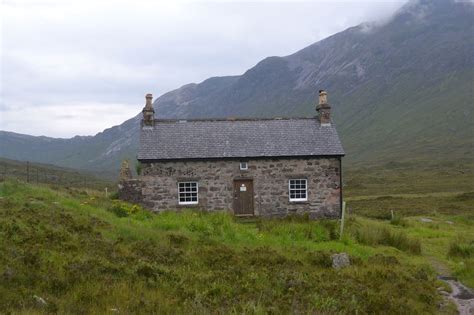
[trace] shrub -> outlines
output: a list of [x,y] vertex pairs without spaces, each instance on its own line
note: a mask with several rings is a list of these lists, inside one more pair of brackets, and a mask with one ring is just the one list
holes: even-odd
[[108,210],[113,213],[118,217],[126,217],[129,215],[126,209],[120,205],[118,204],[116,204],[109,208]]
[[132,205],[125,202],[122,202],[118,200],[114,200],[112,206],[108,208],[108,212],[109,211],[115,214],[116,216],[121,217],[127,217],[131,215],[135,215],[135,216],[140,218],[143,219],[147,217],[148,216],[144,213],[148,212],[138,205]]
[[137,161],[135,165],[137,175],[141,175],[142,171],[143,167],[142,169],[142,165],[141,162]]
[[110,195],[109,193],[109,198],[113,200],[118,200],[119,198],[118,192],[116,190],[114,193],[113,191]]

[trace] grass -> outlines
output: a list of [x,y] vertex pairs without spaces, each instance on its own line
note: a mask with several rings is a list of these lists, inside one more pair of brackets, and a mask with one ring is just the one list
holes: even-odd
[[450,245],[448,253],[449,258],[450,257],[454,257],[469,258],[474,257],[474,240],[472,241],[468,241],[460,239],[458,239],[451,242]]
[[[393,163],[382,168],[351,170],[346,175],[345,193],[349,211],[343,236],[339,236],[339,222],[330,220],[310,221],[303,217],[290,217],[283,219],[241,221],[225,213],[209,213],[188,211],[170,212],[154,215],[137,206],[104,197],[103,193],[82,188],[28,184],[10,179],[0,184],[0,311],[16,313],[84,313],[99,314],[115,312],[126,313],[200,314],[205,313],[385,313],[389,314],[412,313],[456,313],[452,305],[438,306],[443,301],[437,289],[444,285],[436,279],[437,274],[453,274],[468,286],[474,287],[474,190],[470,165],[461,165],[450,168],[421,166],[410,171],[410,166]],[[331,254],[348,252],[352,266],[338,271],[333,269]]]
[[391,162],[380,166],[354,167],[347,168],[344,172],[344,184],[346,196],[353,200],[394,197],[406,197],[410,198],[431,196],[430,197],[455,195],[465,192],[474,192],[474,161],[453,161],[449,162],[431,164],[426,162],[422,163],[416,162],[406,163],[399,163]]
[[54,185],[65,187],[87,188],[89,189],[104,190],[107,186],[110,192],[117,184],[112,181],[97,177],[96,174],[86,171],[82,171],[74,169],[66,168],[48,164],[26,162],[0,158],[0,179],[4,180],[7,178],[28,181],[32,183],[38,183]]
[[355,234],[356,240],[360,243],[374,246],[375,245],[382,245],[391,246],[401,250],[415,254],[421,254],[421,242],[417,239],[411,239],[407,237],[406,233],[399,231],[396,232],[392,231],[387,227],[380,228],[378,227],[373,227],[371,228],[358,229]]
[[392,229],[403,231],[407,236],[420,241],[423,256],[432,261],[435,266],[439,266],[439,272],[451,272],[467,285],[474,289],[474,261],[472,252],[474,241],[474,168],[472,163],[461,163],[454,165],[406,165],[393,163],[380,168],[351,170],[346,176],[347,180],[346,194],[349,207],[349,211],[352,215],[375,219],[379,222],[391,222]]
[[[349,218],[345,234],[339,241],[337,221],[310,221],[297,217],[280,220],[258,220],[252,223],[240,223],[227,213],[174,212],[152,215],[138,207],[105,198],[101,194],[74,189],[51,189],[47,186],[31,185],[15,181],[6,181],[0,185],[0,309],[20,313],[106,313],[116,309],[122,313],[183,313],[190,314],[215,313],[434,313],[441,299],[436,289],[439,285],[434,271],[423,258],[424,246],[419,254],[406,245],[417,241],[415,236],[387,223],[365,218]],[[352,263],[350,267],[337,271],[331,267],[331,254],[347,251]],[[382,229],[386,225],[388,233],[361,239],[376,227]],[[44,306],[34,296],[40,297],[48,303]]]

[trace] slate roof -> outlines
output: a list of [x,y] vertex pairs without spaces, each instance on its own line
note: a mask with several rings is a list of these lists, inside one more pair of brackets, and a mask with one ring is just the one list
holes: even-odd
[[345,155],[334,125],[322,126],[316,118],[289,118],[287,119],[265,119],[189,120],[155,120],[154,127],[143,127],[140,134],[140,145],[138,153],[138,160],[161,160],[218,158],[275,157]]

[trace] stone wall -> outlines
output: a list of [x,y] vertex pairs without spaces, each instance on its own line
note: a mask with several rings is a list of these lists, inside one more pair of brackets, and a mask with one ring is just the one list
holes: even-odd
[[[144,205],[144,201],[145,199],[142,193],[145,184],[142,180],[138,179],[131,179],[121,178],[118,185],[118,195],[119,199],[127,201],[132,203],[136,203]],[[153,207],[154,204],[147,205]]]
[[[283,216],[294,213],[302,214],[308,212],[311,218],[320,218],[324,217],[333,218],[340,217],[340,158],[305,158],[289,159],[248,159],[248,171],[240,171],[238,160],[203,161],[159,162],[150,163],[142,162],[142,175],[137,179],[121,182],[122,187],[119,193],[121,199],[139,203],[153,211],[159,211],[183,208],[178,202],[178,181],[197,181],[199,186],[199,204],[195,206],[183,206],[187,208],[194,207],[210,211],[232,211],[233,195],[233,180],[241,178],[253,179],[254,189],[254,203],[255,215],[264,216]],[[289,196],[288,185],[289,179],[300,179],[307,178],[308,192],[308,201],[300,202],[289,202]]]

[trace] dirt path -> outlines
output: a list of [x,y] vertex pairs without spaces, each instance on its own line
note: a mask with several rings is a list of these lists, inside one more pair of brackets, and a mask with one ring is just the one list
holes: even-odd
[[439,279],[449,284],[452,290],[448,297],[450,299],[455,303],[458,309],[460,315],[474,315],[474,293],[468,288],[454,278],[453,277],[439,276]]
[[444,295],[452,301],[453,301],[457,308],[460,315],[474,315],[474,292],[460,282],[454,277],[450,276],[451,273],[448,267],[433,257],[427,257],[433,267],[439,275],[437,278],[449,284],[451,288],[451,293],[444,292]]

